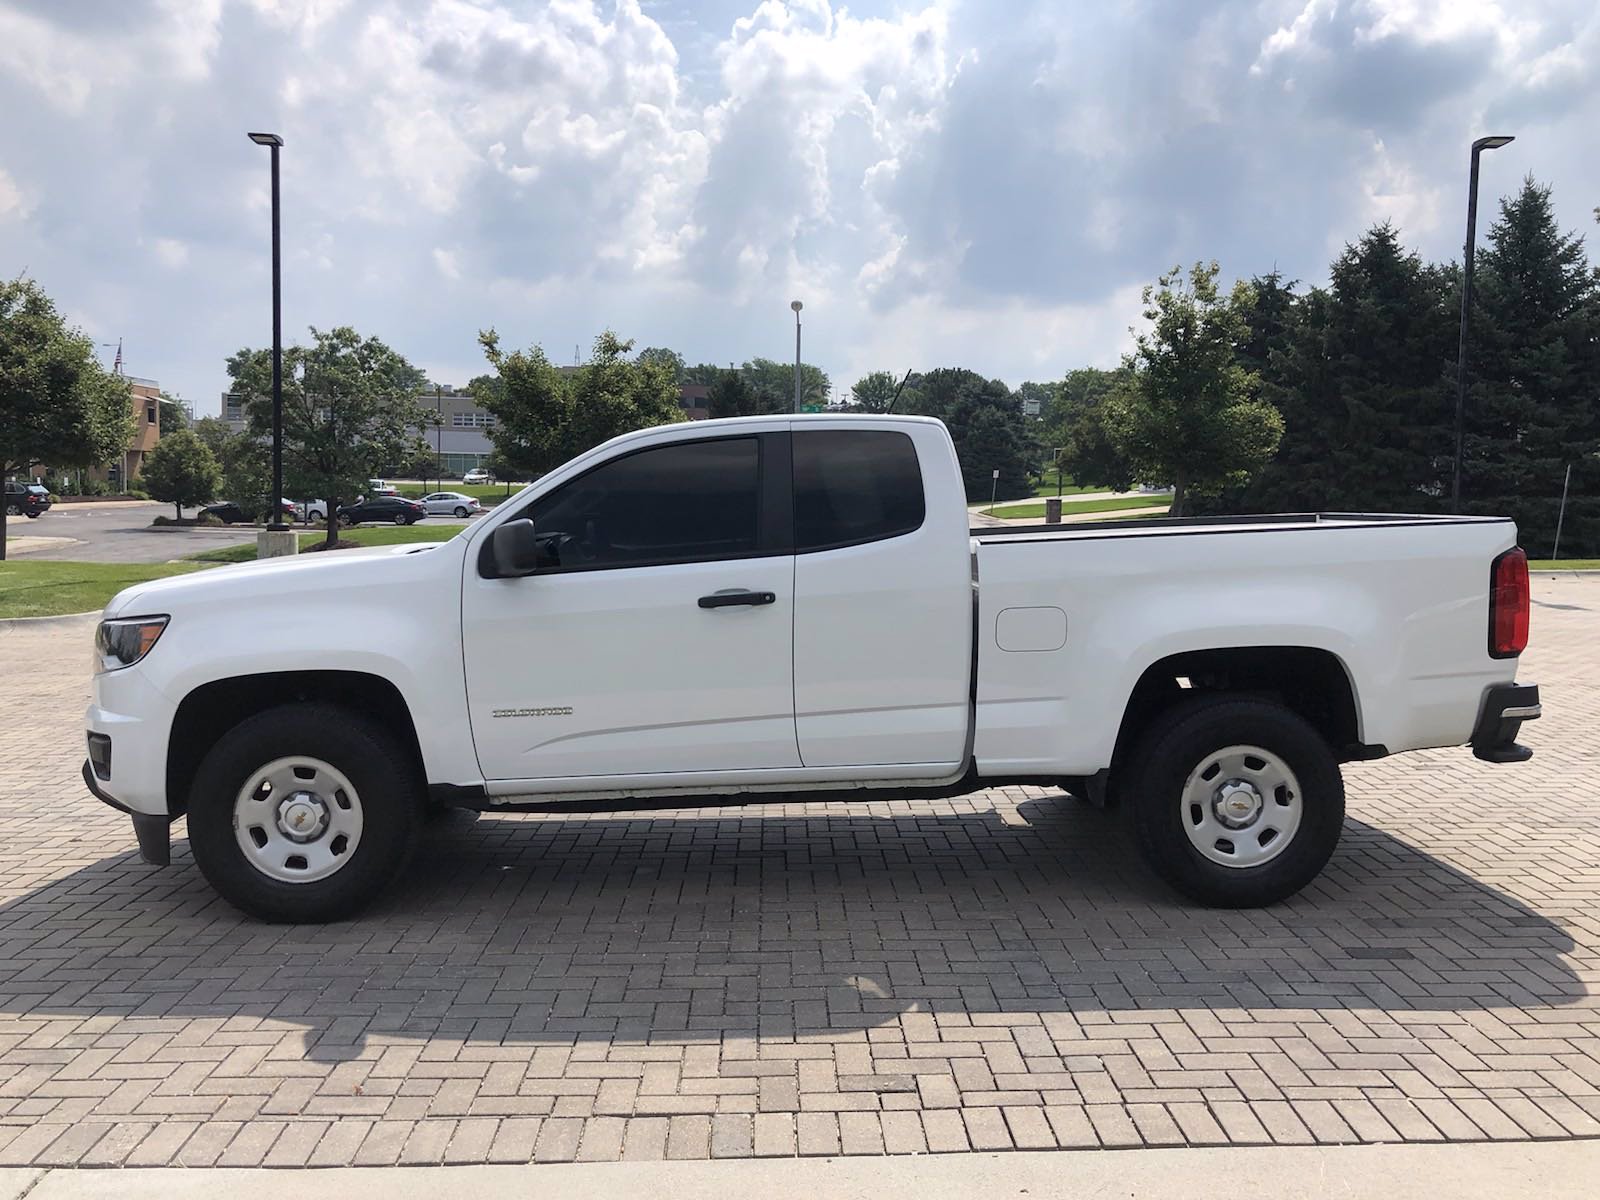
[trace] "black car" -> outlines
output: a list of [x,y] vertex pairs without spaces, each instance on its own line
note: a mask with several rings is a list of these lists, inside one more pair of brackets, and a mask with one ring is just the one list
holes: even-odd
[[339,522],[346,525],[358,525],[364,522],[381,522],[399,525],[411,525],[426,516],[426,509],[421,503],[396,496],[374,496],[350,505],[341,506],[338,513]]
[[20,515],[33,519],[38,517],[51,506],[48,491],[39,485],[30,485],[15,481],[7,481],[4,486],[4,501],[6,514],[11,516]]
[[[242,522],[253,522],[256,518],[256,511],[253,507],[248,509],[235,502],[219,502],[204,507],[199,510],[198,516],[211,516],[229,525]],[[281,514],[285,519],[292,521],[297,519],[298,511],[291,502],[283,501],[281,505]]]

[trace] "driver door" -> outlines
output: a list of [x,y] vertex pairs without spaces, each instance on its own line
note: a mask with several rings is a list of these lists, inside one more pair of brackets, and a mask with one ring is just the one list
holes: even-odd
[[545,554],[540,572],[523,578],[487,578],[470,562],[464,582],[463,629],[469,706],[476,749],[485,780],[572,779],[793,768],[800,765],[794,727],[792,644],[794,563],[787,544],[787,505],[775,490],[788,474],[772,467],[788,451],[787,434],[673,440],[613,458],[541,496],[516,515],[531,517]]

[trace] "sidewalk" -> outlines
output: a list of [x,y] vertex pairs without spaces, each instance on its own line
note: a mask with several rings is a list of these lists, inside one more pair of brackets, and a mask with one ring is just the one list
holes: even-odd
[[1558,1142],[1438,1145],[1180,1149],[944,1155],[933,1157],[779,1159],[707,1162],[555,1164],[449,1167],[344,1168],[335,1170],[201,1169],[12,1170],[0,1173],[0,1200],[211,1200],[220,1193],[234,1200],[275,1200],[287,1193],[306,1200],[422,1200],[470,1195],[476,1200],[518,1200],[535,1193],[545,1200],[621,1200],[649,1194],[661,1200],[709,1196],[753,1196],[768,1200],[881,1200],[886,1196],[915,1195],[921,1200],[967,1200],[971,1197],[1129,1197],[1183,1200],[1319,1200],[1329,1197],[1393,1200],[1516,1200],[1591,1200],[1600,1176],[1600,1140]]

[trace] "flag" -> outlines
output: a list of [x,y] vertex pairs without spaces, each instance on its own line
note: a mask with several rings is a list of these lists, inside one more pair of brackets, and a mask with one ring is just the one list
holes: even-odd
[[122,343],[120,338],[114,362],[114,373],[120,375],[122,372]]

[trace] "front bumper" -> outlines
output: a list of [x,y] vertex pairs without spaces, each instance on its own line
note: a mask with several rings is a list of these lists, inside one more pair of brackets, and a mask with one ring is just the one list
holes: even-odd
[[1531,684],[1499,684],[1486,690],[1470,742],[1474,755],[1481,760],[1497,763],[1524,762],[1532,757],[1532,748],[1517,743],[1516,738],[1523,721],[1538,719],[1542,714],[1538,686]]
[[136,812],[102,790],[97,779],[93,762],[86,758],[82,771],[85,784],[93,795],[107,805],[131,816],[142,859],[152,865],[165,866],[170,864],[170,827],[173,819],[165,815]]

